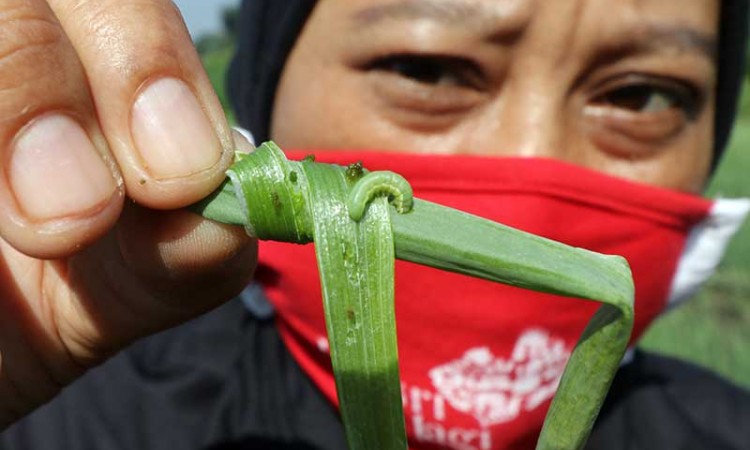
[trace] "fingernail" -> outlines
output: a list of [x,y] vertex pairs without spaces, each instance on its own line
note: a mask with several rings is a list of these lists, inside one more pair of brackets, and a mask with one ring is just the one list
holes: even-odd
[[40,118],[21,131],[13,143],[8,175],[10,186],[21,210],[32,220],[46,220],[84,213],[108,200],[113,194],[117,184],[110,170],[106,165],[87,134],[77,122],[66,116],[56,114]]
[[210,168],[218,162],[222,151],[221,144],[212,126],[193,93],[184,82],[173,78],[163,78],[148,85],[140,94],[134,104],[131,119],[131,128],[136,147],[145,169],[156,179],[184,177]]

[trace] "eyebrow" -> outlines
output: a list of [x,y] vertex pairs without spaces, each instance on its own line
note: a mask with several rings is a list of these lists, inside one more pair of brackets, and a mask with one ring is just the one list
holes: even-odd
[[679,51],[696,52],[703,55],[711,61],[715,63],[718,59],[718,43],[716,38],[712,35],[687,27],[682,26],[660,25],[650,25],[636,31],[635,47],[649,51],[662,51],[666,49],[671,49]]
[[[480,29],[498,26],[498,14],[491,13],[478,4],[472,3],[440,0],[402,0],[363,8],[351,15],[356,27],[369,27],[388,20],[409,20],[426,19],[439,23],[454,26],[464,26],[468,23]],[[689,27],[657,24],[643,26],[636,30],[634,38],[621,45],[615,45],[615,50],[635,49],[649,51],[663,51],[667,49],[699,53],[714,63],[718,60],[718,42],[714,36]],[[512,30],[497,30],[491,34],[496,37],[506,36]]]

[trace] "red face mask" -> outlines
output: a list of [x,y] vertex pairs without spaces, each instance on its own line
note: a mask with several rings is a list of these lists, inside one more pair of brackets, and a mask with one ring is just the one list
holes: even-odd
[[[543,294],[399,261],[396,265],[396,307],[403,399],[410,444],[414,448],[485,449],[532,448],[571,350],[598,304]],[[369,170],[394,170],[410,181],[416,196],[574,246],[626,257],[633,271],[636,289],[636,311],[633,341],[667,307],[670,298],[683,297],[698,286],[691,277],[680,285],[673,284],[678,267],[691,231],[699,224],[705,229],[717,205],[707,199],[633,183],[553,160],[330,151],[316,153],[316,161],[346,164],[359,160]],[[335,386],[329,358],[320,288],[313,247],[262,242],[257,277],[275,309],[281,336],[300,365],[332,402],[336,402]],[[702,265],[715,266],[718,259],[699,256]],[[311,151],[288,152],[289,159],[300,159]],[[731,235],[725,228],[709,228],[709,233]],[[706,244],[693,235],[690,248]],[[706,274],[709,270],[689,264],[688,269]],[[747,203],[728,208],[732,211],[747,209]],[[729,228],[738,226],[735,219]]]

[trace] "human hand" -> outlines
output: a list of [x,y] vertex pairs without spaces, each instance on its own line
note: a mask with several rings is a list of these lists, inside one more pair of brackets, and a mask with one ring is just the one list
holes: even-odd
[[62,387],[133,340],[184,321],[231,298],[248,282],[256,261],[256,243],[241,230],[210,222],[182,209],[207,195],[220,183],[233,157],[234,139],[176,6],[167,0],[0,0],[0,150],[2,157],[0,176],[0,429],[54,396]]

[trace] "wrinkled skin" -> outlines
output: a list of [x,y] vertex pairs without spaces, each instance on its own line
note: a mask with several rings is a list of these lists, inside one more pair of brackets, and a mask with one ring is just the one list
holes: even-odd
[[[232,157],[233,138],[178,12],[168,0],[0,0],[0,279],[0,428],[53,397],[61,387],[137,338],[182,322],[231,298],[247,283],[256,261],[256,243],[238,230],[203,220],[180,209],[207,195],[218,185]],[[557,158],[634,180],[691,192],[702,189],[710,163],[715,74],[714,53],[719,0],[562,0],[558,1],[504,0],[321,0],[294,50],[279,87],[271,134],[284,147],[371,148],[424,152],[535,156]]]

